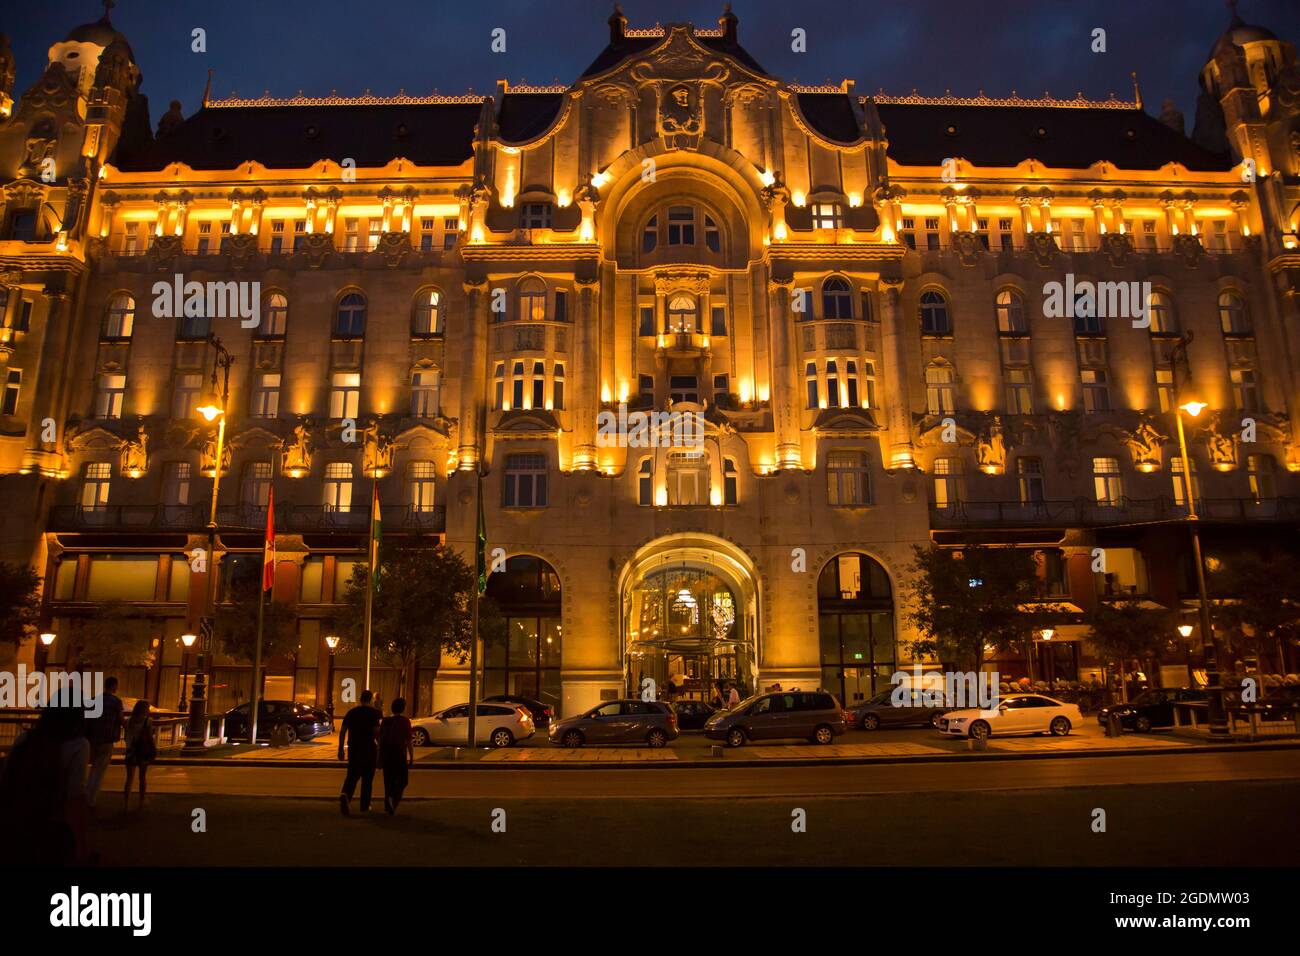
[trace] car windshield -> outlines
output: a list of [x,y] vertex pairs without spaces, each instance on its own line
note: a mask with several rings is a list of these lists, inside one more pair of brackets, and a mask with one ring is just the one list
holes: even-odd
[[890,702],[893,692],[892,688],[891,690],[882,691],[869,699],[866,703],[874,705],[878,705]]
[[756,694],[742,700],[736,705],[729,707],[724,703],[718,710],[728,712],[733,711],[742,711],[763,695]]
[[1164,696],[1162,692],[1154,690],[1146,690],[1139,694],[1133,701],[1134,704],[1141,705],[1146,705],[1159,703],[1163,700]]

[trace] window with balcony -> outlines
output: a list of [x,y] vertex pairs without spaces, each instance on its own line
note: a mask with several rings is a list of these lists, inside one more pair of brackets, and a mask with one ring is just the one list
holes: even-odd
[[827,478],[828,502],[831,506],[862,506],[870,503],[870,475],[867,457],[862,451],[832,451],[827,456],[826,470]]
[[289,304],[287,298],[283,293],[273,292],[263,298],[261,322],[258,331],[258,336],[262,338],[271,339],[281,338],[286,334]]
[[417,513],[433,511],[435,507],[436,471],[434,461],[413,461],[407,467],[407,503],[410,510]]
[[359,372],[334,372],[331,377],[330,403],[330,418],[335,419],[355,419],[359,413],[360,381],[361,377]]
[[443,219],[443,246],[444,250],[451,250],[455,248],[460,234],[460,222],[459,217],[447,217]]
[[9,368],[6,373],[3,395],[0,399],[0,414],[10,416],[16,413],[21,390],[22,370],[14,368]]
[[833,202],[819,202],[811,204],[810,209],[813,229],[840,229],[843,224],[843,208],[841,204]]
[[326,465],[323,486],[323,505],[326,512],[351,512],[353,485],[353,465],[349,462],[332,462]]
[[240,494],[240,504],[248,508],[263,510],[269,506],[272,478],[272,467],[270,462],[248,462],[243,467]]
[[848,281],[841,277],[833,276],[825,280],[822,287],[822,303],[823,319],[853,319],[852,298],[852,291]]
[[520,216],[521,228],[528,230],[545,229],[552,229],[552,206],[548,203],[526,203],[521,205]]
[[98,386],[96,398],[95,417],[102,419],[121,419],[123,412],[123,408],[126,389],[126,374],[105,373],[99,376]]
[[412,372],[411,391],[411,416],[418,418],[430,418],[438,415],[439,405],[440,373],[434,369],[420,369]]
[[420,218],[420,232],[419,249],[422,251],[430,251],[434,248],[435,230],[435,224],[436,220],[433,218]]
[[172,419],[187,421],[193,417],[203,389],[203,377],[201,373],[179,373],[175,376],[173,392]]
[[1041,459],[1036,457],[1018,457],[1016,464],[1020,504],[1025,505],[1041,504],[1045,499],[1045,486]]
[[250,405],[250,413],[252,417],[265,419],[276,418],[278,414],[278,403],[281,379],[280,373],[255,373],[253,377],[253,388]]
[[1247,456],[1247,473],[1249,490],[1253,500],[1258,504],[1275,501],[1277,494],[1275,472],[1275,462],[1272,456],[1259,454]]
[[948,415],[955,412],[955,372],[952,366],[945,363],[932,363],[925,372],[927,404],[927,413],[933,416]]
[[365,296],[359,292],[349,292],[340,298],[336,312],[334,336],[341,339],[352,339],[364,337],[367,317],[367,302]]
[[132,336],[136,304],[132,296],[122,293],[113,296],[109,303],[102,330],[101,338],[108,340],[128,339]]
[[672,375],[670,379],[670,398],[673,403],[685,402],[690,403],[699,403],[699,389],[697,376],[691,375]]
[[1244,298],[1237,292],[1229,290],[1221,293],[1218,298],[1218,309],[1221,326],[1223,333],[1229,335],[1249,335],[1252,331],[1251,325]]
[[699,319],[697,301],[692,297],[684,294],[675,296],[669,300],[667,332],[681,334],[697,332]]
[[697,506],[709,504],[709,465],[707,456],[703,452],[693,451],[673,451],[667,455],[667,481],[668,503],[672,506]]
[[112,469],[111,462],[88,462],[84,467],[80,506],[83,512],[103,512],[108,508]]
[[960,458],[947,457],[945,458],[935,458],[933,466],[933,490],[935,507],[942,509],[954,508],[963,500],[962,477],[962,462]]
[[[1169,457],[1169,468],[1172,493],[1174,504],[1179,507],[1187,507],[1187,492],[1183,469],[1183,460],[1180,454],[1171,453]],[[1193,498],[1198,504],[1202,498],[1197,465],[1195,459],[1189,457],[1191,468],[1191,486]]]
[[1004,334],[1023,335],[1028,333],[1028,325],[1023,296],[1015,289],[1003,289],[996,294],[995,303],[998,331]]
[[416,297],[412,329],[414,336],[419,337],[433,336],[442,334],[441,293],[435,289],[427,289],[421,291]]
[[919,312],[922,335],[931,336],[947,336],[952,334],[952,326],[947,299],[944,294],[936,290],[927,290],[920,295]]
[[294,221],[293,226],[293,252],[299,252],[305,244],[307,235],[305,219],[299,219]]
[[1123,498],[1123,490],[1119,459],[1111,457],[1097,457],[1092,459],[1092,469],[1095,503],[1101,506],[1116,507],[1121,505]]
[[191,505],[192,479],[192,465],[187,462],[171,462],[165,465],[162,500],[162,504],[166,507],[184,507]]
[[545,455],[539,453],[507,454],[504,467],[502,507],[545,507],[547,503],[547,471]]
[[915,218],[905,217],[901,220],[899,235],[902,242],[909,248],[913,250],[917,250]]

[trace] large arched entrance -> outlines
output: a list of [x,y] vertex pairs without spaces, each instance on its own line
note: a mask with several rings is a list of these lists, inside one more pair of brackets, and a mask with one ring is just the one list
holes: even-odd
[[758,601],[757,574],[747,555],[724,540],[698,536],[674,536],[648,544],[627,565],[621,579],[621,620],[627,692],[640,697],[647,678],[654,681],[656,694],[708,699],[716,682],[733,683],[743,697],[755,691],[758,671]]
[[871,556],[856,551],[837,555],[824,566],[818,578],[819,634],[823,687],[835,694],[846,707],[865,700],[890,687],[896,665],[894,609],[891,583],[883,566]]
[[483,695],[508,694],[525,696],[545,703],[559,714],[561,701],[561,588],[558,574],[547,561],[531,555],[517,555],[507,559],[504,569],[489,575],[486,595],[493,607],[480,621],[483,644],[482,689]]

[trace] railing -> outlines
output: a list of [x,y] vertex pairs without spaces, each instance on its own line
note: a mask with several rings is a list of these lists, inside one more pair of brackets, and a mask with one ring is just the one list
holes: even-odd
[[[199,531],[207,527],[211,508],[207,503],[181,506],[146,505],[114,505],[92,508],[77,506],[59,506],[52,509],[47,529],[56,532],[107,530],[150,530]],[[278,531],[365,531],[369,524],[370,510],[368,505],[339,509],[324,505],[297,505],[281,504],[276,507],[275,526]],[[445,505],[422,509],[381,505],[384,524],[409,530],[444,531],[446,522]],[[218,506],[217,521],[218,529],[261,531],[266,525],[266,509],[247,505]]]
[[[159,751],[179,751],[186,742],[188,726],[188,716],[180,713],[159,712],[152,715],[152,720],[156,745]],[[0,709],[0,752],[5,752],[12,748],[14,742],[21,733],[31,728],[39,718],[40,710],[29,708]],[[124,748],[124,741],[120,740],[114,744],[114,753],[119,755]],[[218,731],[224,734],[224,717]]]
[[[1085,498],[1024,503],[1019,501],[958,501],[944,507],[930,505],[931,522],[936,528],[986,526],[1090,525],[1181,520],[1187,518],[1187,508],[1168,497],[1151,499],[1120,498],[1115,504],[1101,504]],[[1201,519],[1220,521],[1270,521],[1300,520],[1300,498],[1277,498],[1261,501],[1248,498],[1197,499],[1197,510]]]

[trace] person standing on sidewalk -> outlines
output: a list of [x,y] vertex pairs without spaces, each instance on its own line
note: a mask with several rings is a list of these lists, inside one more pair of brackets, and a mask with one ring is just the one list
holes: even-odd
[[115,744],[122,737],[124,704],[115,692],[118,686],[118,680],[114,675],[105,679],[101,715],[87,723],[87,736],[90,747],[89,772],[86,785],[86,803],[88,807],[94,808],[97,794],[110,761]]
[[390,816],[395,813],[409,780],[409,769],[414,759],[411,722],[404,714],[406,703],[405,698],[397,697],[391,703],[392,715],[384,718],[380,727],[379,760],[383,772],[385,810]]
[[124,810],[129,809],[129,799],[134,774],[138,769],[139,777],[139,809],[143,808],[146,791],[146,779],[148,766],[156,759],[157,749],[148,700],[141,699],[136,702],[125,729],[125,748],[126,782],[124,790]]
[[373,783],[377,762],[377,741],[381,714],[372,704],[372,692],[367,689],[362,691],[359,704],[351,708],[345,716],[340,730],[338,756],[339,761],[345,760],[345,743],[347,743],[347,761],[348,767],[340,797],[340,809],[343,815],[350,815],[350,803],[358,780],[361,784],[361,811],[368,812],[371,800]]

